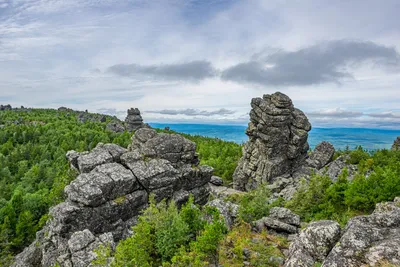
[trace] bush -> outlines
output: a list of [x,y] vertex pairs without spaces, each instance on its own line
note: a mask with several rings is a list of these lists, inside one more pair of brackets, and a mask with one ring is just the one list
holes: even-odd
[[[220,216],[218,211],[214,208],[207,209],[202,211],[193,203],[192,195],[179,212],[173,200],[167,205],[165,200],[157,204],[152,196],[150,200],[150,205],[139,218],[138,224],[133,227],[134,234],[130,237],[120,242],[116,249],[112,266],[116,267],[129,266],[187,266],[186,263],[195,264],[192,266],[202,266],[210,261],[217,262],[218,243],[223,237],[226,231],[224,221]],[[209,224],[205,219],[207,213],[212,219]]]
[[245,194],[240,198],[238,214],[240,219],[246,222],[250,222],[261,218],[268,215],[270,207],[269,203],[269,199],[271,194],[270,190],[265,185],[261,185],[255,189]]
[[400,195],[400,153],[397,151],[382,150],[369,154],[359,148],[355,151],[350,152],[353,163],[358,162],[359,173],[355,174],[352,181],[348,181],[348,170],[344,169],[336,182],[333,184],[327,176],[313,175],[308,184],[304,181],[292,199],[285,206],[301,216],[303,220],[309,221],[313,220],[328,219],[336,220],[343,225],[353,216],[359,214],[365,214],[373,211],[377,203],[385,201],[392,201],[395,197]]

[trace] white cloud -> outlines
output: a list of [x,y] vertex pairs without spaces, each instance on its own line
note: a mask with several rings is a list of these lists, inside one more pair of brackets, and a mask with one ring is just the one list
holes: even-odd
[[[373,123],[381,118],[365,113],[379,113],[392,110],[393,116],[384,119],[395,126],[398,111],[400,76],[397,72],[390,72],[377,68],[348,66],[354,79],[342,80],[340,86],[333,84],[304,85],[300,87],[293,84],[278,88],[273,85],[250,85],[221,80],[217,78],[198,79],[193,83],[178,79],[165,78],[165,68],[162,72],[164,79],[154,79],[156,74],[124,77],[105,72],[111,66],[118,65],[139,66],[142,72],[150,69],[142,67],[172,65],[184,62],[210,62],[212,69],[224,70],[228,68],[253,59],[253,54],[261,55],[279,49],[285,53],[300,51],[313,45],[334,40],[351,40],[361,42],[372,42],[383,47],[392,47],[400,52],[400,40],[398,28],[397,0],[388,0],[383,3],[371,0],[361,1],[322,2],[314,0],[285,2],[277,0],[269,1],[258,0],[240,1],[233,0],[203,1],[192,0],[154,1],[134,0],[130,1],[92,0],[0,0],[0,4],[8,3],[7,7],[0,10],[0,103],[6,102],[15,105],[46,107],[67,106],[81,110],[115,109],[116,114],[124,114],[129,107],[137,107],[143,110],[184,110],[189,109],[211,111],[223,109],[234,110],[235,114],[222,114],[211,116],[197,116],[196,120],[243,123],[247,122],[251,98],[280,90],[292,98],[296,106],[310,114],[315,124],[326,125],[327,121],[350,124],[355,123]],[[183,114],[167,115],[142,112],[146,121],[192,119]],[[316,117],[311,112],[333,110],[332,114]],[[346,120],[339,117],[349,110],[365,114],[350,114]]]

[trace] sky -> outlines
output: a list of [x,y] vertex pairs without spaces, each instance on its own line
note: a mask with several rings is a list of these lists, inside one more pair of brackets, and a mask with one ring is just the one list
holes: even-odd
[[400,129],[400,16],[400,0],[337,0],[333,1],[311,0],[80,0],[0,0],[0,104],[44,108],[57,108],[61,106],[125,117],[127,108],[139,107],[146,122],[245,124],[249,121],[250,102],[252,98],[279,91],[288,95],[296,106],[306,113],[314,127],[359,127]]

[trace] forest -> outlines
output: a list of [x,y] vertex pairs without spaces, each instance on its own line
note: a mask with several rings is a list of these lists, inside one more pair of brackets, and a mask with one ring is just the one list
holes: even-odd
[[[132,133],[127,132],[117,133],[106,130],[106,123],[115,118],[106,115],[106,121],[92,120],[81,121],[77,119],[80,113],[69,110],[35,109],[17,109],[19,110],[0,111],[0,266],[7,266],[12,256],[19,252],[33,240],[36,232],[45,224],[49,208],[63,201],[63,189],[78,175],[69,166],[65,155],[68,150],[88,151],[94,148],[99,142],[106,143],[113,143],[126,147],[131,141]],[[228,183],[231,178],[237,162],[241,155],[241,148],[238,144],[205,137],[184,135],[188,138],[197,143],[197,149],[200,154],[201,164],[207,164],[215,168],[215,174],[222,176]]]
[[[135,235],[119,243],[114,253],[106,247],[99,249],[97,262],[92,263],[102,267],[112,252],[114,257],[114,266],[188,266],[205,266],[210,263],[218,263],[224,266],[242,266],[241,251],[245,248],[263,252],[262,258],[250,259],[252,266],[278,266],[279,263],[271,262],[271,257],[282,257],[281,253],[277,246],[281,248],[287,247],[286,239],[263,233],[253,233],[249,223],[267,215],[272,206],[284,206],[296,213],[306,222],[323,219],[335,219],[343,225],[353,216],[372,212],[376,203],[392,200],[396,196],[400,196],[400,151],[383,150],[367,151],[359,147],[353,150],[338,151],[336,157],[347,155],[348,162],[357,166],[358,171],[350,181],[345,169],[335,183],[325,176],[314,174],[309,182],[305,181],[291,201],[279,199],[271,203],[269,190],[262,186],[254,191],[228,200],[239,204],[239,217],[233,228],[228,232],[216,210],[197,207],[190,201],[179,210],[173,202],[151,203],[149,208],[144,211],[134,229]],[[90,121],[82,122],[77,119],[77,112],[46,109],[23,109],[0,112],[0,266],[8,266],[14,256],[34,240],[36,231],[42,228],[48,218],[49,208],[63,201],[63,190],[78,174],[70,168],[65,155],[68,150],[89,151],[99,143],[115,143],[127,148],[133,134],[126,132],[116,133],[106,130],[106,124],[114,118],[108,117],[103,121]],[[225,184],[232,182],[232,175],[241,156],[241,146],[235,143],[199,136],[183,135],[187,138],[195,142],[202,164],[211,165],[215,170],[215,174],[223,178]],[[260,239],[257,245],[249,241],[253,239]],[[174,240],[173,244],[165,240]]]

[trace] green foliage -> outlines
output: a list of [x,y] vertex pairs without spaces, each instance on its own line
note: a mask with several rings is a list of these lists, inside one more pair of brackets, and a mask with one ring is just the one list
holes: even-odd
[[280,249],[286,249],[288,246],[286,239],[281,237],[270,235],[266,232],[258,233],[251,231],[251,225],[243,222],[240,222],[227,234],[221,244],[219,254],[219,264],[225,267],[239,267],[244,266],[243,262],[245,261],[243,253],[243,249],[247,249],[250,253],[250,258],[245,260],[250,261],[250,266],[279,266],[279,263],[273,261],[274,258],[278,257],[282,258],[284,257]]
[[92,262],[92,266],[101,267],[106,266],[109,264],[111,255],[112,255],[112,251],[110,245],[106,246],[102,244],[99,247],[93,251],[97,254],[97,258],[93,261]]
[[313,175],[308,184],[304,182],[291,200],[285,206],[298,214],[306,221],[325,219],[333,219],[344,225],[352,215],[370,213],[374,208],[377,203],[385,201],[392,201],[395,197],[400,195],[400,151],[381,150],[370,153],[365,152],[361,147],[355,150],[346,152],[350,155],[350,162],[358,164],[359,171],[350,182],[348,179],[348,170],[344,169],[338,178],[336,182],[332,182],[327,176]]
[[0,124],[6,126],[0,130],[0,227],[2,225],[0,245],[0,265],[8,266],[2,263],[3,260],[20,251],[34,239],[36,231],[44,225],[49,207],[58,203],[63,200],[63,188],[76,177],[76,172],[71,170],[65,156],[66,152],[73,149],[79,151],[89,150],[95,147],[98,142],[115,142],[126,146],[130,141],[130,133],[114,133],[105,131],[106,123],[94,122],[81,123],[76,120],[76,112],[63,112],[54,110],[35,109],[28,111],[0,111]]
[[246,222],[250,222],[261,218],[268,215],[270,207],[269,203],[269,199],[271,194],[270,190],[265,185],[261,185],[254,190],[247,193],[240,197],[239,208],[238,212],[239,214],[239,218]]
[[[126,147],[130,144],[132,132],[114,133],[106,130],[106,124],[114,118],[107,116],[105,122],[94,121],[78,122],[77,117],[78,113],[73,111],[62,111],[46,109],[33,109],[28,111],[0,111],[0,125],[5,125],[0,131],[0,225],[3,229],[0,233],[0,266],[8,266],[2,261],[10,258],[33,240],[36,231],[40,229],[46,223],[48,208],[63,201],[63,189],[77,176],[77,172],[71,169],[65,155],[68,150],[85,151],[93,149],[99,142],[106,143],[113,143]],[[231,180],[232,174],[241,155],[241,147],[237,144],[216,139],[186,135],[184,136],[197,143],[197,149],[200,154],[201,164],[208,164],[214,167],[217,175],[223,176],[226,181]],[[193,237],[203,226],[189,225],[189,235]],[[123,199],[116,199],[117,203]],[[197,216],[196,214],[186,216]]]
[[[116,267],[123,266],[189,266],[185,263],[193,264],[193,266],[203,266],[210,259],[215,261],[217,259],[218,243],[223,237],[226,231],[224,222],[214,208],[211,213],[209,210],[201,211],[193,202],[192,196],[179,212],[173,200],[168,204],[164,201],[157,204],[151,196],[150,205],[139,218],[138,224],[133,227],[134,234],[127,239],[120,242],[116,248],[115,259],[112,265]],[[207,212],[212,217],[212,221],[209,223],[204,219]]]
[[368,159],[370,156],[370,154],[360,146],[359,145],[356,149],[349,152],[349,158],[348,163],[353,164],[358,164],[362,161]]

